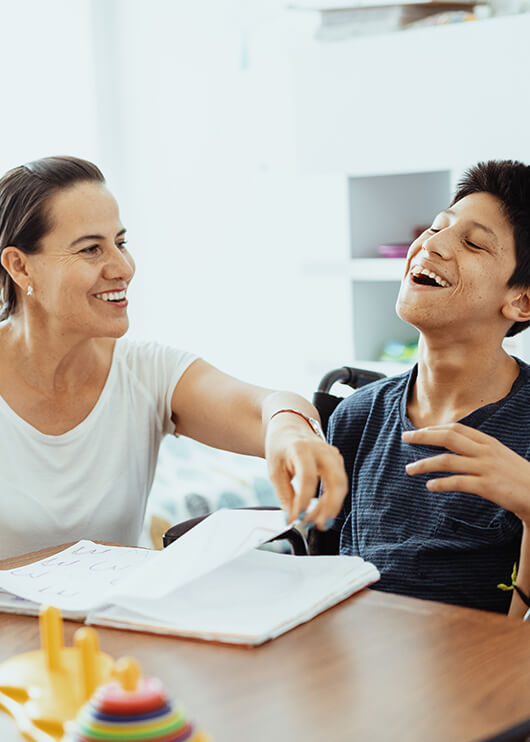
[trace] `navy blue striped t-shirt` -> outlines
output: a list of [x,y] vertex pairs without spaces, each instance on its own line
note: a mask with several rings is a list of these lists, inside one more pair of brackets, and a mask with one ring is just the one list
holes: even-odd
[[[522,524],[516,516],[493,503],[473,494],[457,492],[430,492],[425,485],[427,480],[444,474],[407,475],[404,468],[407,463],[440,453],[440,448],[407,444],[401,440],[402,432],[415,429],[407,415],[407,401],[418,370],[415,366],[411,371],[370,384],[358,390],[338,405],[329,422],[327,439],[343,453],[351,488],[333,528],[340,532],[340,553],[360,556],[374,563],[381,572],[381,581],[373,585],[375,589],[500,612],[508,611],[511,594],[496,587],[500,582],[509,584],[513,565],[519,558]],[[519,360],[520,372],[508,395],[499,401],[477,409],[458,421],[494,437],[526,459],[530,459],[530,366]]]

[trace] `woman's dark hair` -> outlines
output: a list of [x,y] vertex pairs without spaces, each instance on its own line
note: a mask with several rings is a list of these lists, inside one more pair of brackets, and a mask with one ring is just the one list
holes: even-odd
[[[503,212],[513,228],[516,252],[516,267],[508,282],[509,287],[526,288],[530,286],[530,167],[520,162],[511,160],[491,160],[479,163],[465,172],[458,184],[452,204],[471,194],[481,192],[489,193],[500,200]],[[520,332],[530,325],[530,321],[514,323],[506,332],[506,336],[512,336]]]
[[[48,207],[49,199],[58,192],[85,181],[105,182],[104,176],[98,168],[89,161],[67,156],[55,156],[40,159],[15,168],[7,172],[0,180],[0,256],[6,246],[15,246],[26,254],[38,253],[41,248],[41,240],[53,228]],[[0,321],[7,319],[16,308],[16,295],[14,282],[0,263]]]

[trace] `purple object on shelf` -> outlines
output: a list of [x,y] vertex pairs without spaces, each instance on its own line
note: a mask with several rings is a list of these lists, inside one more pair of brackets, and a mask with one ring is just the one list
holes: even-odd
[[389,258],[402,258],[406,257],[410,244],[411,243],[394,243],[381,245],[377,248],[379,254],[384,257]]

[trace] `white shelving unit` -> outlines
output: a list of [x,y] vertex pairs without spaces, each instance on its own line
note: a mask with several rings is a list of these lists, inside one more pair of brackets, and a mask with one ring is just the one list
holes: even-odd
[[[357,38],[327,44],[304,37],[297,40],[293,53],[296,104],[298,161],[302,171],[312,175],[321,174],[365,175],[452,170],[492,157],[511,157],[527,160],[530,150],[527,127],[530,104],[520,90],[530,71],[530,13]],[[482,112],[485,101],[489,102],[487,116]],[[461,72],[466,68],[472,72],[472,79]]]
[[[351,361],[367,367],[379,369],[391,368],[379,363],[386,342],[393,340],[407,342],[417,338],[417,331],[398,317],[395,312],[395,305],[406,261],[378,256],[378,245],[399,242],[411,242],[417,229],[430,223],[436,213],[447,206],[450,199],[452,179],[450,170],[347,178],[347,217],[349,227],[349,243],[346,247],[347,253],[343,262],[315,263],[306,266],[306,273],[313,281],[336,285],[332,290],[335,303],[346,292],[348,299],[348,319],[343,321],[345,330],[349,332],[349,346],[344,354],[342,364]],[[392,373],[400,369],[400,365],[392,364]],[[344,340],[341,345],[345,352]]]
[[378,256],[378,247],[383,244],[412,241],[417,230],[431,224],[433,216],[449,204],[451,188],[451,172],[441,171],[357,177],[348,178],[350,238],[350,274],[352,301],[353,337],[352,357],[370,361],[379,360],[386,342],[392,340],[407,342],[417,338],[417,331],[397,317],[395,305],[406,261]]
[[[530,47],[525,41],[530,33],[530,13],[524,15],[326,43],[304,40],[297,47],[294,56],[298,159],[303,174],[334,176],[344,184],[340,219],[348,228],[338,244],[322,244],[319,255],[313,245],[309,264],[304,267],[309,294],[320,298],[319,312],[312,315],[311,335],[313,346],[307,372],[315,376],[335,365],[354,364],[396,372],[396,365],[380,366],[379,357],[387,340],[409,341],[417,336],[415,329],[400,321],[394,310],[405,261],[378,257],[377,249],[380,244],[412,241],[416,229],[430,223],[435,214],[449,204],[457,181],[465,168],[480,160],[510,158],[530,162],[530,146],[525,122],[530,115],[530,104],[520,93],[521,80],[530,74]],[[509,343],[510,351],[524,358],[530,357],[530,330]],[[460,73],[470,59],[479,59],[472,82]],[[479,101],[494,101],[486,116],[481,116]],[[511,111],[508,122],[504,111]]]

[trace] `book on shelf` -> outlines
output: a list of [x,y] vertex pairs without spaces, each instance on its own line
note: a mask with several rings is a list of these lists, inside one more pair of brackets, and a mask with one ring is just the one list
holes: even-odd
[[478,7],[487,7],[486,5],[480,6],[476,3],[459,0],[430,1],[420,0],[402,0],[398,2],[373,1],[357,2],[331,2],[319,0],[303,0],[299,3],[293,3],[290,7],[295,10],[305,10],[320,11],[320,25],[314,36],[321,41],[341,40],[352,37],[393,32],[412,27],[429,19],[444,18],[445,22],[477,19],[482,16],[473,11]]
[[56,605],[65,617],[98,625],[234,644],[259,645],[303,623],[379,579],[377,567],[356,556],[296,556],[257,549],[261,544],[286,530],[285,513],[281,511],[220,510],[207,518],[162,551],[102,545],[89,541],[81,541],[52,556],[18,568],[0,571],[0,611],[37,615],[42,605]]
[[420,5],[438,9],[442,6],[465,6],[469,8],[482,4],[479,0],[468,2],[465,0],[294,0],[289,3],[289,7],[298,9],[327,11],[351,9],[363,9],[377,7],[392,7]]

